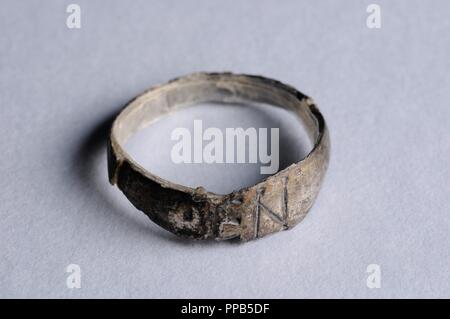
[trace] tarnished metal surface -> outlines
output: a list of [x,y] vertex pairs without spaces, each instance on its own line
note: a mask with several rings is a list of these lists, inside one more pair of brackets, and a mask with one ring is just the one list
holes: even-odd
[[[328,165],[330,148],[328,131],[324,119],[311,99],[289,86],[274,80],[256,76],[225,73],[198,73],[173,80],[166,84],[152,88],[132,101],[118,116],[113,124],[108,145],[108,167],[110,183],[118,186],[136,208],[142,211],[160,226],[178,235],[198,239],[214,238],[221,240],[239,237],[243,242],[293,227],[303,219],[311,207],[318,193]],[[220,195],[209,192],[201,187],[196,189],[172,183],[152,174],[144,169],[125,152],[122,146],[131,134],[163,115],[188,105],[209,101],[216,101],[232,103],[247,101],[263,102],[285,108],[294,112],[300,117],[314,143],[314,147],[307,157],[259,183],[251,187],[245,188],[227,195]]]

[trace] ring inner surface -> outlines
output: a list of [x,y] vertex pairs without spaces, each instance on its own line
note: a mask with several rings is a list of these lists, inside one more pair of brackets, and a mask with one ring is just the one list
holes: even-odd
[[302,121],[313,146],[320,135],[317,120],[305,100],[300,100],[291,92],[280,87],[262,83],[255,83],[244,78],[243,80],[231,78],[227,80],[221,79],[216,81],[212,80],[197,80],[175,81],[160,87],[153,89],[139,97],[128,105],[119,115],[114,123],[112,131],[114,137],[119,145],[124,145],[130,136],[139,130],[144,128],[164,115],[175,112],[179,109],[190,105],[208,102],[237,103],[253,102],[264,103],[283,108],[294,112]]

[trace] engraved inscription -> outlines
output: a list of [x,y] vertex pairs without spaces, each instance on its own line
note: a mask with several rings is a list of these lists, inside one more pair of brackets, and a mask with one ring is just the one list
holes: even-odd
[[263,203],[261,201],[265,191],[265,187],[258,188],[256,196],[256,205],[254,213],[254,222],[255,220],[254,229],[254,238],[258,238],[260,234],[260,230],[261,214],[266,213],[270,218],[274,222],[283,226],[283,230],[288,228],[287,222],[288,220],[288,194],[287,187],[288,177],[286,176],[282,178],[283,184],[283,190],[281,198],[282,202],[282,210],[281,214],[277,213],[273,210],[268,207]]

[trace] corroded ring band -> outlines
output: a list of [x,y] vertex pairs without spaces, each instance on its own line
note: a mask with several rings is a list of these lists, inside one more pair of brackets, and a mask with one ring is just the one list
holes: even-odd
[[[238,237],[244,241],[250,240],[293,227],[303,219],[311,207],[318,193],[328,165],[330,148],[329,136],[325,121],[312,99],[293,88],[278,81],[258,76],[223,73],[198,73],[173,80],[165,84],[150,89],[130,102],[117,116],[112,126],[108,147],[108,170],[110,183],[117,186],[137,209],[141,210],[160,226],[177,235],[199,239],[213,238],[222,240]],[[201,187],[195,189],[170,182],[148,172],[132,159],[125,151],[122,146],[133,133],[164,115],[192,104],[213,101],[231,103],[240,103],[248,101],[270,104],[287,109],[295,113],[301,119],[314,146],[309,154],[298,163],[293,164],[253,186],[225,195],[220,195],[207,191]]]

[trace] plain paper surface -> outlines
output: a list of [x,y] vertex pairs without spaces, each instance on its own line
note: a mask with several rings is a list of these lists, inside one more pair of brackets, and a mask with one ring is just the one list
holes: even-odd
[[[81,29],[66,28],[66,1],[2,1],[0,16],[0,146],[0,297],[113,297],[245,298],[376,297],[450,297],[450,211],[449,206],[450,102],[450,1],[377,1],[381,8],[382,28],[370,30],[366,25],[368,1],[245,1],[237,2],[205,1],[78,1],[81,8]],[[245,244],[183,241],[160,228],[132,206],[118,189],[109,185],[106,170],[105,145],[109,122],[125,103],[149,87],[197,71],[226,71],[263,75],[288,83],[314,98],[329,124],[332,148],[330,165],[320,195],[306,219],[294,229]],[[225,191],[245,181],[236,175],[241,167],[229,175],[219,168],[195,167],[196,174],[183,173],[160,161],[167,153],[168,127],[188,123],[189,114],[160,123],[161,137],[148,140],[149,145],[167,145],[156,150],[147,149],[148,165],[177,180],[203,184]],[[235,111],[204,112],[213,125],[233,125],[236,118],[244,125],[278,122]],[[68,265],[77,263],[81,270],[81,289],[69,289],[66,284]],[[374,263],[381,267],[381,288],[369,289],[367,267]],[[286,136],[291,152],[298,152],[295,136]]]

